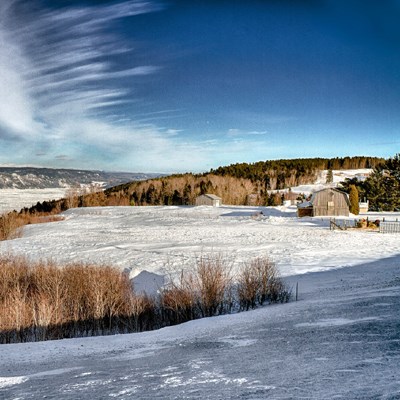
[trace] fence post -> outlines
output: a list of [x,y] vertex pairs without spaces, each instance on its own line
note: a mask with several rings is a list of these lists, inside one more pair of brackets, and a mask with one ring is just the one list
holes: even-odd
[[297,303],[298,299],[298,282],[296,282],[296,289],[295,300]]

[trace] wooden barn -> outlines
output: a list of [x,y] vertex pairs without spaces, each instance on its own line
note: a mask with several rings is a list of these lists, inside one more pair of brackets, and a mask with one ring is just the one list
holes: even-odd
[[206,205],[207,206],[219,207],[222,203],[222,199],[219,197],[213,194],[204,194],[197,197],[195,203],[196,206]]
[[297,213],[299,217],[310,216],[349,216],[349,212],[350,202],[347,193],[334,188],[327,188],[313,193],[311,199],[298,205],[298,211]]

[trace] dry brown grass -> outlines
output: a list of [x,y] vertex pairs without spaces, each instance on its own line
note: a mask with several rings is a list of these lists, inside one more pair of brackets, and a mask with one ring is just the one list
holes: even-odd
[[286,302],[290,300],[291,292],[278,275],[276,266],[268,257],[261,257],[244,264],[236,276],[232,275],[232,269],[223,257],[219,256],[210,257],[200,257],[194,270],[182,272],[179,279],[171,279],[170,285],[161,291],[161,306],[163,311],[170,323],[178,323],[197,318],[217,315],[231,312],[232,309],[243,310],[248,310],[267,303]]
[[124,326],[128,324],[127,320],[132,317],[136,319],[135,324],[139,325],[140,315],[148,310],[151,305],[151,300],[144,298],[139,298],[133,293],[129,277],[112,267],[102,267],[90,265],[76,264],[61,268],[50,262],[43,262],[31,263],[26,258],[14,256],[1,256],[0,261],[0,320],[0,337],[3,342],[12,340],[3,332],[28,336],[27,332],[34,332],[34,340],[44,340],[49,338],[68,337],[74,334],[66,332],[54,332],[54,327],[67,326],[75,332],[80,331],[84,334],[100,332],[111,332],[114,326]]
[[62,216],[44,213],[38,213],[34,214],[24,213],[10,212],[8,213],[0,214],[0,241],[14,239],[22,236],[22,230],[23,226],[31,224],[37,224],[42,223],[55,222],[60,221],[64,219]]
[[194,280],[194,273],[190,271],[182,271],[178,279],[170,278],[170,281],[168,285],[161,289],[160,296],[162,319],[170,320],[172,325],[198,318],[198,313],[197,309],[198,301],[198,295],[196,291]]
[[6,240],[15,238],[21,236],[21,228],[23,225],[17,217],[15,213],[5,213],[0,215],[0,240]]
[[237,280],[238,301],[241,309],[246,311],[250,308],[254,308],[258,305],[262,305],[267,301],[272,302],[284,302],[289,301],[291,295],[290,291],[279,277],[275,264],[269,259],[265,257],[261,257],[250,261],[244,265],[239,274]]
[[61,267],[52,262],[30,262],[27,258],[11,255],[0,257],[0,342],[4,343],[43,340],[92,335],[143,331],[180,323],[194,319],[228,313],[234,310],[248,310],[266,302],[282,302],[290,300],[290,293],[282,281],[277,275],[275,265],[266,258],[258,258],[244,265],[239,275],[235,278],[228,263],[220,256],[198,258],[196,267],[191,271],[182,272],[178,280],[172,280],[169,285],[161,290],[158,299],[135,294],[128,276],[118,269],[107,266],[86,265],[77,263]]
[[229,302],[232,284],[231,268],[227,264],[227,263],[221,255],[213,257],[202,257],[198,259],[197,264],[193,278],[194,286],[194,290],[198,295],[198,302],[199,308],[203,317],[215,315],[223,313],[226,305],[226,299]]
[[183,271],[178,279],[171,279],[169,285],[161,290],[161,304],[163,317],[165,315],[170,323],[178,323],[198,318],[207,317],[229,312],[232,304],[231,293],[232,295],[232,282],[231,271],[223,257],[219,256],[206,257],[202,256],[197,261],[196,266],[193,271]]

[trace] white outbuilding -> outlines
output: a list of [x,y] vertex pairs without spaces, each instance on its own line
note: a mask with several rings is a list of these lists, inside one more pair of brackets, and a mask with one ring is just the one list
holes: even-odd
[[196,206],[200,206],[204,205],[208,206],[219,207],[222,203],[222,199],[219,197],[213,194],[204,194],[197,197],[195,203]]

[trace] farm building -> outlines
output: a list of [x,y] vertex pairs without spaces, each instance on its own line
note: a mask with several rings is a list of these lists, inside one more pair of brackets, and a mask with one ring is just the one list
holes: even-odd
[[367,213],[369,209],[369,203],[368,199],[367,201],[364,200],[363,202],[359,202],[359,213]]
[[298,211],[297,213],[299,217],[308,216],[349,216],[349,211],[350,203],[348,195],[346,193],[334,188],[327,188],[313,193],[311,199],[298,205]]
[[222,199],[219,197],[213,194],[204,194],[197,197],[195,203],[196,206],[204,205],[218,207],[222,204]]
[[299,196],[299,193],[293,192],[290,190],[286,192],[283,195],[284,202],[287,201],[291,203],[290,204],[288,203],[285,204],[291,205],[295,205],[299,203],[299,201],[297,200]]
[[260,198],[259,194],[255,193],[251,193],[253,194],[248,194],[246,198],[246,205],[249,206],[256,206],[260,204]]

